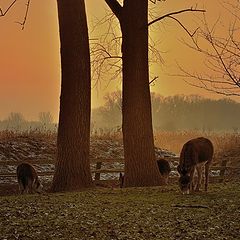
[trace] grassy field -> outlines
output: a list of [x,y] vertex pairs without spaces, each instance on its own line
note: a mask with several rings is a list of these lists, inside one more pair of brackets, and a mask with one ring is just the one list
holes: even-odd
[[[181,195],[176,186],[154,188],[122,189],[97,189],[80,192],[38,195],[10,196],[0,196],[0,240],[11,239],[44,239],[48,240],[57,239],[75,240],[79,239],[114,240],[121,239],[128,240],[137,239],[141,240],[162,239],[197,239],[202,240],[229,239],[240,240],[240,183],[230,182],[226,184],[210,184],[209,193],[202,192],[187,196]],[[155,134],[155,146],[168,149],[174,152],[179,153],[183,144],[188,140],[195,137],[203,136],[207,137],[213,141],[216,154],[240,156],[240,134],[226,134],[191,132],[159,132]],[[36,138],[42,138],[47,141],[55,141],[56,133],[47,133],[31,132],[26,134]],[[7,132],[0,132],[0,139],[6,141],[10,138],[14,138],[16,133]],[[234,166],[240,166],[239,158],[235,158]],[[121,139],[121,135],[116,134],[110,138]],[[96,138],[109,138],[109,134],[105,136],[92,136]]]
[[186,196],[181,195],[175,186],[171,186],[158,188],[116,189],[97,189],[79,192],[38,195],[10,196],[0,197],[0,239],[72,239],[82,239],[112,240],[123,239],[127,240],[138,239],[200,239],[240,239],[240,183],[229,183],[227,184],[211,184],[208,194],[203,192]]

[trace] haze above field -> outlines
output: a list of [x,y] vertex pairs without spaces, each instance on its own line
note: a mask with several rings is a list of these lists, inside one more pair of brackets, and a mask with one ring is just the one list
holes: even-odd
[[[48,111],[52,112],[56,121],[58,117],[60,82],[60,66],[59,43],[56,1],[52,0],[32,1],[29,12],[26,25],[23,31],[17,21],[22,21],[25,13],[25,5],[26,1],[22,0],[17,3],[15,7],[11,9],[7,16],[0,18],[0,27],[1,31],[0,46],[0,66],[1,70],[0,85],[0,119],[5,117],[11,112],[22,112],[26,118],[33,119],[37,118],[39,112]],[[166,20],[155,27],[151,28],[152,37],[160,42],[157,47],[160,51],[164,62],[153,66],[151,70],[151,77],[159,76],[159,78],[151,90],[157,93],[165,96],[177,94],[199,94],[213,98],[218,98],[217,94],[211,94],[203,90],[189,86],[182,79],[168,76],[177,72],[176,61],[182,63],[186,68],[199,71],[204,70],[202,63],[202,57],[192,51],[182,44],[179,40],[183,38],[190,43],[190,40],[186,34],[176,23],[170,20]],[[92,107],[94,108],[104,104],[103,96],[107,93],[121,88],[120,80],[113,81],[109,84],[109,79],[103,79],[98,86],[92,89]],[[92,31],[93,20],[103,17],[107,8],[103,0],[86,0],[89,23],[90,37],[97,38],[98,34]],[[174,11],[195,6],[198,1],[189,0],[185,1],[168,0],[165,2],[161,2],[156,5],[148,4],[156,11],[159,16]],[[213,23],[220,15],[222,20],[226,20],[226,11],[217,0],[211,1],[203,0],[197,7],[207,9],[207,17],[210,23]],[[200,14],[185,13],[178,18],[190,29],[194,30],[198,25]],[[4,0],[0,2],[0,8],[5,9],[9,4],[9,0]]]

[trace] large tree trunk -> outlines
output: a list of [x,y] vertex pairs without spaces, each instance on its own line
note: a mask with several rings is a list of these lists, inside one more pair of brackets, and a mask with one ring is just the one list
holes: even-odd
[[122,15],[120,20],[123,40],[122,44],[123,64],[123,139],[124,147],[125,171],[124,186],[127,187],[161,185],[162,179],[157,166],[154,151],[154,143],[152,123],[151,104],[149,81],[148,50],[148,29],[147,25],[148,21],[148,0],[125,0],[124,3]]
[[91,187],[92,183],[89,158],[90,138],[90,113],[91,103],[90,99],[91,90],[90,67],[89,41],[84,0],[57,0],[58,6],[61,51],[62,83],[61,88],[60,109],[58,135],[57,142],[57,155],[56,168],[53,180],[52,191],[68,191]]

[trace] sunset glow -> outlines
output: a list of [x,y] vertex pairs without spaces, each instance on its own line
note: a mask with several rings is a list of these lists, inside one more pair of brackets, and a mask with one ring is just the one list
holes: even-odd
[[[25,12],[25,1],[21,1],[5,16],[0,18],[0,67],[1,71],[0,82],[0,119],[4,118],[11,112],[22,112],[25,117],[29,119],[36,119],[39,112],[46,111],[52,112],[56,121],[58,119],[60,84],[60,63],[58,27],[56,1],[52,0],[44,0],[40,1],[32,1],[24,31],[16,21],[21,22]],[[158,38],[160,51],[164,61],[162,65],[157,65],[151,70],[152,76],[159,76],[159,78],[151,88],[151,90],[165,96],[177,94],[198,94],[214,98],[222,97],[215,94],[211,94],[203,90],[189,86],[182,79],[168,75],[176,73],[177,69],[175,65],[176,61],[181,63],[189,69],[198,70],[204,69],[202,66],[202,58],[182,44],[179,40],[183,38],[187,39],[186,33],[174,22],[169,20],[160,24],[160,29],[154,28],[153,38]],[[103,79],[101,85],[92,89],[92,108],[97,107],[103,104],[103,96],[108,92],[121,89],[120,81],[114,81],[109,84]],[[103,0],[86,0],[89,25],[89,31],[91,34],[92,19],[97,16],[99,18],[103,17],[107,7]],[[162,3],[158,3],[155,7],[160,14],[194,6],[197,1],[185,1],[185,4],[177,3],[173,0],[169,0]],[[218,1],[205,1],[198,5],[199,8],[205,8],[210,20],[214,21],[223,11]],[[187,13],[179,17],[187,27],[195,29],[196,24],[194,21],[202,15]],[[9,3],[9,0],[0,1],[0,7],[4,10]]]

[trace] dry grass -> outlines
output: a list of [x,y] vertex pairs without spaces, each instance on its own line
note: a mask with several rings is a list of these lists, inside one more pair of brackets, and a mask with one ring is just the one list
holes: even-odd
[[[212,132],[190,131],[182,131],[176,132],[162,131],[154,133],[155,139],[155,145],[160,148],[167,149],[172,152],[179,154],[184,143],[193,138],[202,136],[208,138],[213,142],[215,151],[215,157],[217,158],[221,155],[220,159],[226,155],[235,157],[240,156],[240,133],[218,133]],[[48,141],[56,141],[57,133],[54,131],[50,131],[42,132],[39,130],[31,130],[22,132],[6,131],[0,131],[0,141],[12,139],[19,139],[22,137],[26,137]],[[96,139],[109,140],[122,141],[122,135],[121,131],[117,130],[110,130],[108,131],[102,131],[92,132],[91,137],[93,140]]]
[[111,139],[114,140],[122,140],[123,137],[122,134],[121,128],[105,129],[99,128],[101,129],[92,129],[91,132],[91,139],[95,139],[100,140],[98,139],[107,140]]
[[56,140],[56,136],[57,136],[55,131],[45,131],[43,132],[37,129],[36,130],[22,131],[12,131],[8,130],[0,131],[0,140],[2,141],[6,141],[12,139],[17,139],[22,137],[26,137],[38,139],[44,139],[47,141]]
[[[217,133],[213,132],[191,131],[179,131],[174,132],[166,131],[159,131],[154,133],[155,146],[166,149],[179,155],[184,143],[191,139],[199,137],[205,137],[210,139],[213,143],[215,151],[215,156],[224,155],[224,152],[230,152],[236,149],[240,148],[240,133]],[[95,134],[97,133],[91,135],[92,139],[100,139],[104,140],[108,139],[117,140],[122,140],[122,133],[119,131],[112,131],[108,130],[110,131],[105,131],[101,133]],[[240,151],[239,154],[240,156]]]
[[158,147],[167,149],[178,154],[179,154],[184,143],[191,139],[199,137],[204,137],[208,138],[213,142],[215,150],[215,154],[219,154],[223,152],[224,151],[234,149],[238,146],[240,146],[240,134],[228,133],[219,133],[209,132],[211,133],[205,132],[195,131],[173,132],[169,132],[163,131],[161,132],[156,132],[155,135],[155,145]]

